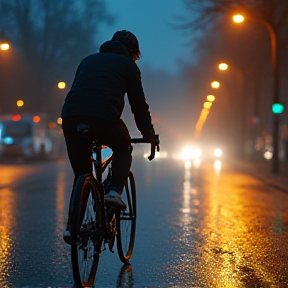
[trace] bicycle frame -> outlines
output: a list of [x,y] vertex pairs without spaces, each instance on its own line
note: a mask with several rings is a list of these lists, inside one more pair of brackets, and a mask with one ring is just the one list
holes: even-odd
[[[101,187],[101,200],[104,206],[104,193],[105,193],[102,181],[102,175],[108,165],[112,162],[113,158],[113,153],[103,162],[102,155],[102,151],[103,147],[102,143],[98,140],[94,140],[91,136],[89,130],[89,125],[84,124],[80,123],[77,127],[78,131],[83,133],[84,136],[88,136],[91,140],[92,147],[91,152],[91,159],[95,174],[94,176],[95,180],[99,183],[99,187]],[[104,230],[104,235],[103,239],[107,244],[111,239],[111,233],[114,234],[113,227],[114,226],[109,223],[113,220],[113,216],[116,212],[113,206],[111,209],[106,209],[107,207],[104,209],[106,215],[102,215],[105,216],[100,218],[104,219],[101,225],[103,232]],[[155,142],[151,143],[151,154],[148,158],[150,161],[154,159],[156,148],[159,152],[159,135],[155,135]],[[146,141],[142,138],[133,138],[130,143],[150,143]],[[96,155],[95,160],[93,156],[94,152]],[[111,244],[109,247],[113,253]],[[108,178],[110,172],[108,170]]]
[[[91,285],[95,278],[100,254],[106,249],[106,244],[108,244],[109,249],[112,253],[115,241],[117,239],[117,248],[119,259],[124,263],[128,263],[132,255],[135,237],[136,225],[136,190],[134,177],[132,171],[129,171],[123,192],[126,199],[127,206],[124,211],[112,205],[104,203],[104,195],[111,180],[112,171],[110,165],[113,159],[113,154],[103,161],[102,154],[103,144],[98,140],[94,140],[91,136],[89,130],[89,125],[79,123],[77,129],[84,137],[88,137],[91,141],[91,158],[93,173],[83,174],[78,178],[72,193],[70,203],[72,208],[71,217],[71,249],[71,256],[73,275],[75,283],[87,285]],[[152,142],[148,142],[143,139],[131,139],[131,143],[151,143],[151,154],[147,159],[152,160],[155,155],[155,149],[159,150],[159,138]],[[103,180],[103,172],[108,168],[108,173],[107,178]]]
[[[105,170],[107,167],[111,162],[113,158],[113,152],[111,156],[110,156],[104,161],[103,162],[102,155],[102,150],[103,145],[98,141],[96,141],[92,140],[92,154],[91,159],[93,164],[96,177],[95,177],[99,184],[102,184],[102,175]],[[96,155],[96,159],[94,159],[93,154],[94,151]]]

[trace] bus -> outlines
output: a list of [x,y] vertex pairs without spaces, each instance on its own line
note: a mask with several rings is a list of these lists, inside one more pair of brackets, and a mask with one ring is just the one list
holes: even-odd
[[46,116],[43,114],[7,114],[5,115],[0,115],[0,157],[20,156],[27,159],[42,158],[49,158],[52,153],[53,147],[53,143],[49,136],[48,124],[46,120]]

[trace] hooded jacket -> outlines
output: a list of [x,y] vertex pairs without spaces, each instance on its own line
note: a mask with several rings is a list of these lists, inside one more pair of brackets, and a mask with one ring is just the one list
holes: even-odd
[[77,69],[75,77],[71,88],[66,97],[64,105],[61,114],[62,118],[73,116],[93,116],[111,121],[116,121],[120,119],[124,106],[124,97],[126,93],[138,128],[142,135],[150,134],[153,129],[149,107],[146,101],[142,85],[141,74],[139,68],[131,58],[127,49],[121,42],[110,40],[101,45],[100,52],[90,55],[83,59]]

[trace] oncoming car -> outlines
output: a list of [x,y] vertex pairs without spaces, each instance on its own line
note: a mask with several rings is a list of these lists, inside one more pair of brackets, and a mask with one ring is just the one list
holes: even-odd
[[194,164],[192,166],[199,167],[201,162],[207,162],[215,160],[222,158],[222,149],[220,148],[212,148],[202,147],[195,145],[187,145],[182,149],[181,153],[177,154],[176,158],[179,160],[188,161]]

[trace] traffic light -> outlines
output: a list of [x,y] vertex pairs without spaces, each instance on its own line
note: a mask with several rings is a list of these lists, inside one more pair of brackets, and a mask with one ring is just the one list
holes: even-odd
[[281,114],[283,112],[284,108],[284,106],[282,104],[278,103],[274,103],[272,106],[272,110],[274,114]]

